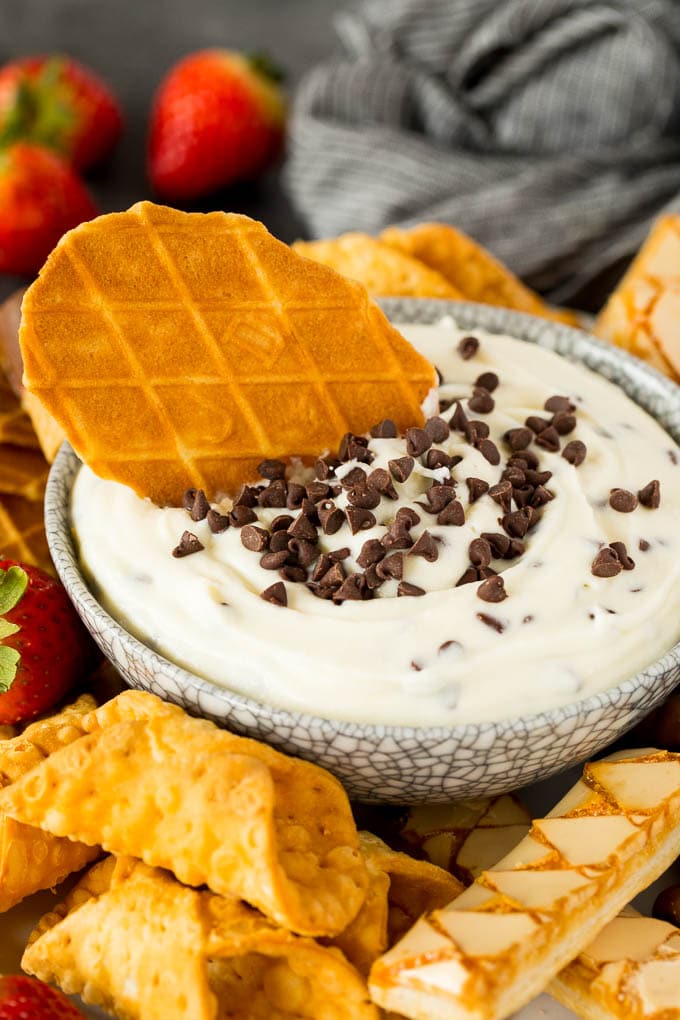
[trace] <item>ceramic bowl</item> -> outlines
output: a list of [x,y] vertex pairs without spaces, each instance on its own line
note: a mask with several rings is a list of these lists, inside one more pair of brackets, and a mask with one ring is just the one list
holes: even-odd
[[[336,773],[354,799],[377,802],[443,801],[467,796],[500,793],[546,777],[592,755],[634,725],[680,682],[680,644],[620,685],[558,709],[510,719],[451,727],[383,726],[341,722],[291,712],[257,702],[216,685],[172,663],[131,635],[103,609],[89,590],[80,571],[70,525],[70,492],[80,461],[65,443],[50,472],[45,509],[47,536],[56,568],[80,615],[106,656],[114,663],[129,684],[182,705],[192,714],[204,716],[237,732],[263,740],[287,752],[313,760]],[[382,303],[393,322],[436,322],[443,314],[452,314],[462,328],[505,332],[551,349],[572,360],[578,360],[621,386],[629,396],[656,418],[675,439],[680,441],[680,388],[634,358],[581,332],[538,318],[488,306],[428,300],[396,299]]]

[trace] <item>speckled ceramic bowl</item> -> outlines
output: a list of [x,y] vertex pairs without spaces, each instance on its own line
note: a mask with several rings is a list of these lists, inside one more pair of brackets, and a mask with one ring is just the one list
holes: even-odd
[[[680,643],[642,672],[611,689],[558,709],[512,719],[451,727],[380,726],[341,722],[293,713],[253,701],[207,681],[170,662],[131,635],[104,610],[87,587],[79,567],[70,526],[70,492],[80,461],[65,443],[52,467],[46,497],[46,529],[51,552],[61,579],[95,640],[132,686],[151,691],[230,728],[326,766],[341,779],[352,796],[362,800],[384,802],[442,801],[465,796],[498,793],[544,778],[591,755],[623,733],[666,696],[680,680]],[[618,384],[640,405],[652,414],[676,440],[680,440],[680,388],[637,360],[581,332],[534,317],[487,306],[429,300],[397,299],[383,302],[391,321],[432,323],[450,312],[462,328],[506,332],[584,363]]]

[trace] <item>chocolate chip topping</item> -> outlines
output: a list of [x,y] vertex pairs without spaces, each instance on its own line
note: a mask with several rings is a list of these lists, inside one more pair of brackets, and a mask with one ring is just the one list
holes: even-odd
[[462,504],[457,500],[451,500],[439,513],[437,517],[437,524],[447,526],[462,526],[465,522],[465,514]]
[[409,528],[401,521],[395,521],[388,529],[386,534],[380,540],[385,549],[405,549],[409,548],[414,544],[409,532]]
[[190,515],[193,521],[197,522],[205,519],[210,509],[209,503],[206,497],[205,493],[202,489],[198,489],[195,493],[194,501],[190,511]]
[[629,513],[635,510],[638,504],[638,500],[634,493],[621,488],[615,488],[610,491],[609,500],[609,504],[615,511],[623,513]]
[[446,506],[455,499],[455,490],[452,485],[433,484],[427,492],[426,495],[429,505],[429,509],[431,513],[438,513]]
[[235,527],[239,528],[247,524],[257,521],[257,516],[251,508],[245,505],[235,504],[232,509],[229,515],[230,523]]
[[406,456],[394,459],[388,461],[388,466],[391,473],[395,480],[402,483],[408,479],[413,470],[415,462],[412,456]]
[[478,446],[481,439],[488,438],[490,431],[488,424],[480,420],[473,419],[467,421],[465,428],[465,433],[468,440],[473,446]]
[[394,421],[390,419],[384,419],[373,427],[370,431],[370,435],[374,438],[396,438],[398,434],[398,430]]
[[638,547],[640,551],[645,552],[651,548],[651,544],[645,539],[641,538],[638,543]]
[[367,479],[367,484],[381,494],[392,500],[398,499],[398,494],[394,486],[389,472],[382,468],[378,468],[370,472]]
[[500,634],[504,632],[505,626],[503,622],[497,618],[489,614],[483,613],[477,613],[476,615],[479,620],[487,626],[493,629]]
[[587,452],[587,447],[581,440],[571,440],[564,448],[562,452],[562,457],[575,467],[580,466],[586,458]]
[[511,538],[523,538],[527,533],[533,522],[534,512],[531,507],[523,507],[523,508],[504,515],[501,522],[504,529]]
[[333,597],[334,602],[341,602],[347,600],[362,600],[371,595],[371,594],[362,575],[358,574],[352,574],[344,580],[342,584]]
[[660,505],[660,484],[658,480],[653,480],[638,491],[638,498],[641,505],[650,509],[657,509]]
[[480,343],[476,337],[470,335],[462,338],[457,346],[457,350],[460,356],[464,360],[470,360],[479,351]]
[[287,548],[279,551],[270,551],[263,554],[259,561],[261,566],[265,569],[270,570],[277,570],[284,566],[288,558],[289,554]]
[[450,431],[448,424],[440,417],[432,417],[427,420],[424,426],[424,430],[433,443],[438,443],[443,442],[448,438]]
[[376,568],[376,572],[379,579],[384,580],[393,579],[401,582],[403,576],[403,569],[404,557],[402,552],[393,552],[377,563]]
[[551,452],[558,452],[560,449],[560,441],[559,434],[554,426],[550,425],[536,436],[535,441],[537,445]]
[[632,570],[635,566],[635,561],[629,556],[625,544],[622,542],[618,541],[610,543],[610,547],[614,552],[622,566],[624,570]]
[[455,409],[450,421],[450,427],[461,432],[466,432],[468,424],[468,418],[464,411],[459,399],[455,404]]
[[366,509],[375,509],[381,502],[380,492],[368,485],[363,485],[350,488],[347,493],[348,502],[354,506]]
[[479,598],[486,602],[493,603],[499,603],[508,597],[504,587],[504,581],[502,577],[497,575],[488,578],[482,582],[477,590],[477,594]]
[[288,549],[288,543],[290,542],[291,538],[287,531],[280,530],[272,534],[270,541],[269,548],[271,552],[277,552]]
[[295,482],[289,482],[286,503],[286,508],[295,510],[300,508],[306,495],[306,491],[304,486]]
[[493,500],[500,505],[504,512],[510,512],[513,488],[509,480],[504,480],[490,487],[489,494]]
[[483,437],[478,444],[478,449],[487,461],[494,466],[498,465],[500,462],[500,454],[498,449],[492,440]]
[[495,406],[495,401],[489,392],[485,389],[481,387],[476,387],[471,398],[469,399],[468,404],[469,409],[475,413],[486,414],[492,412]]
[[346,490],[358,485],[366,484],[367,478],[367,474],[362,468],[357,466],[342,476],[341,483],[342,488]]
[[465,479],[468,490],[470,504],[474,503],[483,495],[489,491],[489,483],[482,479],[474,477],[469,477]]
[[424,429],[412,427],[406,430],[405,436],[406,438],[406,446],[407,454],[414,457],[419,456],[426,452],[432,444],[432,440]]
[[286,466],[283,461],[276,459],[264,459],[258,466],[257,470],[261,477],[270,480],[284,479],[285,475]]
[[207,512],[207,522],[211,532],[215,534],[221,533],[227,530],[230,525],[230,521],[228,516],[222,514],[216,510],[212,509]]
[[503,438],[512,451],[518,451],[526,449],[533,439],[533,434],[531,429],[525,426],[509,429],[504,433]]
[[616,553],[612,548],[604,547],[598,552],[591,565],[591,571],[593,575],[597,577],[607,578],[618,575],[623,568],[621,563]]
[[564,396],[554,395],[547,399],[544,405],[544,409],[554,414],[561,412],[571,412],[575,410],[575,406],[570,399]]
[[318,458],[315,463],[314,469],[318,479],[325,481],[330,478],[334,478],[336,469],[341,463],[338,458],[328,456],[326,457]]
[[474,384],[476,386],[484,389],[491,393],[499,386],[499,378],[497,374],[491,371],[487,371],[479,375]]
[[279,570],[279,576],[284,580],[296,583],[300,583],[306,581],[307,577],[307,572],[304,567],[293,564],[285,565]]
[[340,562],[332,563],[328,570],[324,572],[320,580],[320,584],[325,587],[339,588],[346,578],[345,570]]
[[484,539],[478,538],[471,541],[468,547],[468,553],[471,564],[476,567],[486,567],[490,564],[492,557],[491,545]]
[[356,559],[358,565],[365,568],[380,561],[385,555],[385,550],[380,540],[374,539],[370,539],[364,543],[361,550]]
[[476,582],[480,580],[478,568],[469,565],[456,583],[456,587]]
[[532,415],[526,418],[525,422],[525,426],[531,430],[536,436],[548,428],[551,424],[550,420],[538,416]]
[[190,512],[193,508],[197,492],[196,488],[187,488],[182,495],[182,505],[184,509]]
[[426,594],[425,590],[415,585],[405,581],[401,581],[398,586],[397,591],[398,597],[409,596],[415,597],[422,596]]
[[432,448],[424,455],[423,460],[425,466],[429,469],[433,469],[452,466],[453,458],[444,451],[439,449]]
[[293,538],[289,540],[288,548],[292,556],[297,558],[297,560],[301,566],[307,567],[316,561],[318,554],[318,549],[315,542],[311,542],[307,540]]
[[200,541],[196,535],[186,530],[185,529],[178,544],[172,551],[173,558],[181,558],[199,552],[204,549],[204,545]]
[[280,607],[287,607],[287,594],[285,586],[280,580],[271,585],[261,593],[261,598],[267,602]]
[[433,562],[437,560],[438,556],[438,549],[437,544],[429,531],[424,530],[410,550],[410,555],[415,556],[422,556],[427,562]]
[[254,552],[261,552],[267,548],[269,543],[269,533],[263,529],[250,524],[243,527],[240,534],[241,541],[245,548]]
[[287,534],[291,537],[299,539],[304,539],[316,542],[318,538],[317,530],[313,523],[305,513],[300,513],[288,530]]
[[287,485],[284,479],[275,479],[268,486],[259,493],[257,501],[259,506],[266,508],[282,508],[286,507],[287,497]]
[[551,424],[560,435],[567,435],[575,429],[577,422],[576,417],[572,414],[566,411],[562,411],[554,414]]
[[336,506],[332,500],[324,500],[317,505],[317,510],[321,526],[324,534],[329,535],[335,534],[342,526],[345,520],[345,514],[343,510]]
[[352,534],[357,534],[359,531],[368,529],[376,524],[376,519],[374,515],[370,510],[360,507],[351,506],[347,508],[346,515]]

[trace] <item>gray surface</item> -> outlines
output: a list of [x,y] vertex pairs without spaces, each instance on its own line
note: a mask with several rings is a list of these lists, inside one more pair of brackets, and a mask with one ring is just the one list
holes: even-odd
[[[152,197],[144,172],[145,135],[149,108],[157,84],[170,65],[186,53],[212,45],[248,51],[267,50],[288,73],[286,85],[290,91],[303,72],[335,47],[331,19],[339,4],[332,0],[105,0],[0,0],[0,62],[30,54],[63,51],[88,64],[109,82],[124,108],[127,128],[111,163],[87,180],[102,211],[123,209],[139,199]],[[275,234],[288,242],[303,231],[280,187],[278,171],[272,171],[259,184],[232,188],[190,208],[203,209],[222,208],[246,213],[263,220]],[[23,281],[0,275],[0,299]]]

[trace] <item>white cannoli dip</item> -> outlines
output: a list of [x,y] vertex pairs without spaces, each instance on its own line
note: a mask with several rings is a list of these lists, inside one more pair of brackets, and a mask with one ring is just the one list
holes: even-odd
[[189,493],[184,508],[159,508],[120,484],[99,479],[87,467],[78,472],[71,511],[84,571],[101,603],[132,632],[168,658],[219,684],[273,705],[330,718],[377,724],[442,725],[507,718],[561,706],[623,681],[667,651],[680,636],[680,450],[666,432],[618,388],[584,367],[523,341],[475,331],[476,344],[447,320],[435,326],[407,325],[399,328],[440,370],[440,417],[421,430],[397,438],[387,422],[369,440],[344,442],[341,463],[328,454],[308,492],[271,465],[234,508],[229,500],[208,510]]

